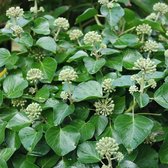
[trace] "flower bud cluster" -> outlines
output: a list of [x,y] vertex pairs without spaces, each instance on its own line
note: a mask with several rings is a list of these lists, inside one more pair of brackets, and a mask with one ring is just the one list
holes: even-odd
[[28,117],[32,122],[38,119],[39,119],[39,118],[41,114],[42,110],[41,106],[37,103],[33,103],[29,104],[25,110],[25,114],[26,113]]
[[96,144],[96,149],[98,153],[99,153],[102,158],[114,158],[118,160],[119,161],[121,161],[124,157],[122,153],[118,151],[119,149],[119,147],[115,140],[116,139],[114,139],[110,137],[102,137]]
[[157,17],[158,16],[154,13],[152,13],[145,18],[148,20],[155,20]]
[[107,99],[102,99],[94,103],[94,105],[96,109],[95,110],[95,114],[100,115],[102,115],[107,116],[112,114],[114,109],[114,101],[110,98],[105,98]]
[[116,90],[112,87],[112,79],[110,78],[105,79],[102,83],[102,87],[105,92],[110,93]]
[[101,43],[102,42],[102,38],[101,35],[97,34],[99,33],[95,31],[91,31],[87,33],[86,33],[84,37],[84,43],[87,45],[93,45],[97,43]]
[[71,83],[71,81],[75,81],[78,77],[77,72],[71,67],[69,66],[60,71],[59,76],[60,77],[58,77],[60,81]]
[[24,107],[26,102],[27,102],[27,100],[19,99],[12,99],[12,101],[11,102],[13,107],[19,107],[23,108]]
[[143,74],[150,74],[155,72],[156,70],[156,66],[154,62],[149,58],[145,59],[146,58],[142,58],[138,59],[134,64],[133,70],[134,68],[134,70],[138,70],[142,71]]
[[20,37],[20,35],[24,32],[22,28],[22,27],[19,26],[19,25],[15,25],[10,28],[13,30],[14,35]]
[[45,10],[41,5],[38,10],[36,6],[35,6],[30,8],[30,12],[35,13],[33,14],[37,14],[39,12],[44,12]]
[[9,18],[15,18],[22,17],[24,13],[23,9],[18,6],[16,7],[10,7],[6,12],[6,16]]
[[153,9],[154,11],[159,13],[163,15],[165,15],[168,11],[168,5],[164,3],[159,2],[155,4],[154,3]]
[[83,36],[83,35],[82,31],[78,29],[73,29],[75,30],[71,30],[69,33],[70,40],[76,40]]
[[142,24],[136,27],[137,35],[145,34],[150,35],[152,31],[151,26],[150,26],[147,24]]
[[141,58],[137,60],[134,64],[134,65],[133,69],[135,70],[139,70],[141,71],[137,74],[131,76],[131,80],[138,84],[140,86],[140,90],[135,84],[131,86],[130,86],[129,90],[130,94],[133,94],[135,92],[143,92],[145,88],[149,87],[154,88],[156,87],[156,81],[153,79],[149,78],[149,74],[154,74],[152,73],[156,72],[156,66],[154,62],[149,58],[145,59],[146,58]]
[[149,41],[146,41],[144,46],[143,49],[145,52],[157,52],[159,48],[159,44],[155,41],[151,40],[147,40]]
[[67,92],[63,91],[60,93],[60,97],[64,100],[68,100],[69,96],[69,94]]
[[34,82],[36,82],[42,79],[43,79],[43,74],[41,70],[36,68],[33,68],[28,71],[26,79],[33,83]]
[[102,5],[107,5],[109,2],[109,0],[98,0],[98,3]]
[[67,19],[62,17],[57,17],[59,18],[55,19],[54,23],[54,27],[55,25],[56,27],[61,29],[68,30],[69,26],[70,27],[69,23]]

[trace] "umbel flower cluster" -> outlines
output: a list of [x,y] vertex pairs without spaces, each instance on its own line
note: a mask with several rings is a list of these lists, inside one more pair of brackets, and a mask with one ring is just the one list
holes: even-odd
[[21,107],[22,110],[23,108],[24,107],[26,102],[27,102],[27,100],[21,99],[12,99],[12,101],[11,102],[13,107]]
[[114,109],[114,101],[110,98],[105,98],[107,99],[102,99],[97,101],[97,102],[94,103],[94,105],[96,109],[95,110],[95,114],[100,115],[102,115],[107,116],[112,114]]
[[62,17],[57,17],[59,18],[55,19],[54,24],[58,29],[59,29],[59,28],[64,30],[68,30],[69,26],[70,26],[68,20]]
[[110,161],[116,159],[119,163],[122,159],[123,160],[124,157],[122,153],[120,152],[119,151],[119,147],[115,140],[116,139],[114,139],[110,137],[102,137],[96,144],[96,149],[99,154],[103,160],[104,159],[106,158],[109,162],[110,159]]
[[77,29],[74,29],[69,32],[69,36],[70,40],[78,40],[81,36],[82,38],[83,34],[81,30]]
[[87,45],[93,45],[99,43],[103,42],[102,41],[102,39],[101,35],[97,34],[99,33],[95,31],[89,31],[89,32],[85,34],[84,39],[84,43]]
[[66,82],[71,83],[71,82],[76,80],[78,77],[77,73],[72,67],[68,66],[66,67],[60,71],[59,76],[59,80],[62,81],[64,82],[62,83]]
[[26,79],[32,83],[36,83],[40,80],[43,79],[43,74],[41,70],[36,68],[34,68],[30,69],[27,73],[27,75]]
[[129,89],[129,91],[132,95],[134,92],[138,92],[138,91],[143,93],[145,89],[149,87],[154,88],[156,87],[156,83],[154,79],[151,79],[149,75],[154,73],[155,71],[156,73],[156,66],[154,62],[149,58],[145,59],[146,58],[141,58],[137,60],[134,64],[134,65],[133,69],[135,70],[139,70],[141,71],[137,74],[131,76],[131,78],[135,83],[139,85],[140,89],[135,85],[132,85]]
[[15,18],[22,17],[24,13],[23,9],[19,7],[13,7],[9,8],[6,12],[6,16],[10,18]]
[[112,85],[112,81],[114,81],[110,78],[105,79],[102,83],[102,87],[104,91],[105,92],[110,93],[114,91],[115,91],[115,89]]
[[30,104],[29,104],[25,110],[25,112],[30,120],[30,121],[34,122],[35,120],[39,119],[41,114],[42,110],[41,106],[37,103],[32,103]]

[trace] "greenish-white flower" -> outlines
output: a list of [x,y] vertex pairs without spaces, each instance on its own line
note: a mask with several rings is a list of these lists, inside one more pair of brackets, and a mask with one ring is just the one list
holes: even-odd
[[27,102],[27,100],[21,99],[17,98],[19,99],[12,99],[12,101],[11,102],[13,107],[19,107],[23,108],[24,107],[26,102]]
[[103,164],[101,168],[110,168],[110,166],[106,165]]
[[63,91],[60,93],[60,97],[64,100],[67,100],[69,98],[69,94],[67,92]]
[[26,79],[32,82],[36,82],[42,79],[43,79],[43,74],[41,70],[37,68],[33,68],[31,69],[27,72],[27,76]]
[[15,25],[10,28],[13,30],[14,34],[15,35],[19,37],[24,31],[23,31],[22,27],[20,27],[19,25]]
[[168,50],[165,50],[164,55],[166,57],[168,57]]
[[71,67],[69,66],[65,68],[60,71],[59,76],[59,80],[65,82],[71,83],[71,81],[75,81],[78,77],[77,72]]
[[42,110],[41,106],[37,103],[33,103],[29,104],[25,110],[25,114],[26,113],[28,117],[32,122],[38,119],[39,119],[39,118],[41,114]]
[[104,91],[110,93],[116,90],[112,87],[112,79],[110,78],[105,79],[102,83],[102,87]]
[[71,30],[69,33],[70,40],[76,40],[83,36],[83,35],[82,31],[78,29],[73,29],[75,30]]
[[154,4],[153,9],[155,12],[158,12],[162,14],[163,15],[167,13],[168,11],[168,5],[164,3],[161,2],[157,2],[159,3]]
[[116,143],[115,139],[114,139],[110,137],[102,137],[96,144],[96,149],[98,153],[99,153],[102,158],[107,157],[111,157],[111,156],[116,154],[118,152],[119,148],[118,144]]
[[157,84],[155,80],[154,79],[150,79],[149,81],[148,79],[148,85],[150,85],[150,87],[154,89],[155,87],[156,89]]
[[136,28],[137,33],[138,35],[145,34],[150,35],[152,31],[151,26],[150,26],[147,24],[140,24],[142,25],[138,25]]
[[102,115],[107,116],[112,114],[114,109],[114,102],[111,98],[107,98],[105,99],[101,99],[94,103],[95,109],[95,114],[100,115]]
[[135,85],[131,85],[133,86],[130,86],[129,90],[130,94],[134,94],[132,93],[137,92],[139,91],[137,86]]
[[16,7],[10,7],[6,12],[6,16],[9,18],[13,18],[11,17],[16,18],[23,16],[24,12],[23,9],[18,6]]
[[102,5],[107,5],[109,2],[109,0],[98,0],[98,3]]
[[134,64],[134,65],[133,69],[142,71],[142,73],[147,74],[154,73],[156,70],[156,65],[154,61],[153,62],[150,58],[144,59],[146,58],[141,58],[137,60]]
[[148,20],[155,20],[157,17],[156,13],[152,13],[145,18]]
[[97,43],[101,43],[102,42],[102,38],[101,35],[97,34],[99,33],[95,31],[91,31],[87,33],[86,33],[84,37],[84,43],[87,45],[93,45]]
[[159,44],[155,41],[151,40],[147,40],[149,41],[146,41],[144,46],[143,49],[145,52],[157,52],[159,48]]
[[118,162],[122,161],[124,159],[124,155],[120,152],[117,152],[115,155],[116,158]]
[[54,24],[57,28],[62,28],[60,29],[68,30],[69,26],[70,26],[68,20],[67,19],[62,17],[57,17],[59,18],[55,19]]

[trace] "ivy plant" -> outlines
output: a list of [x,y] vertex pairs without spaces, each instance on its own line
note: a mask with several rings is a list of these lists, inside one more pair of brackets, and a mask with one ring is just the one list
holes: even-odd
[[[76,17],[74,26],[63,14],[69,9],[62,7],[56,9],[53,15],[40,6],[38,0],[31,0],[32,6],[29,11],[25,11],[19,6],[9,8],[6,12],[7,23],[0,31],[0,41],[2,45],[7,40],[12,43],[12,49],[0,47],[0,156],[0,168],[25,168],[29,167],[36,168],[162,168],[168,166],[168,97],[168,5],[163,2],[153,2],[144,7],[145,2],[122,0],[99,0]],[[142,17],[133,4],[142,8],[149,13]]]

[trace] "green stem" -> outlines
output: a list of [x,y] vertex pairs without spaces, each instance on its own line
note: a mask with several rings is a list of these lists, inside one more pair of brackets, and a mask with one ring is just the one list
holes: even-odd
[[58,28],[57,32],[56,33],[54,38],[55,40],[56,41],[59,34],[61,30],[61,28]]
[[112,157],[106,156],[107,160],[108,160],[108,164],[109,168],[113,168],[111,158]]
[[138,113],[136,114],[142,115],[146,115],[157,116],[161,116],[163,114],[159,114],[149,113]]
[[125,34],[135,29],[135,26],[133,27],[129,29],[128,29],[120,34],[121,35]]
[[158,12],[156,17],[155,22],[157,22],[159,18],[161,13],[159,12]]
[[94,17],[97,24],[97,25],[102,26],[102,24],[101,24],[97,15],[94,16]]

